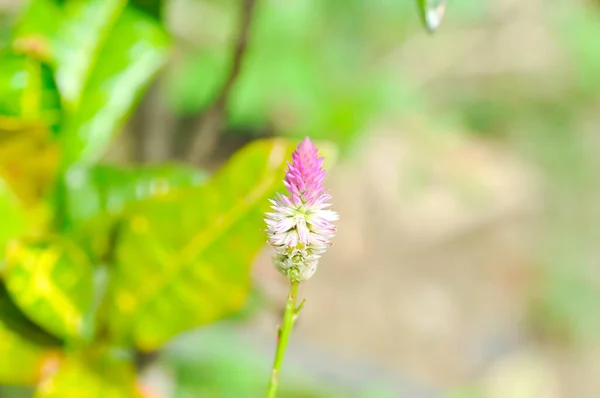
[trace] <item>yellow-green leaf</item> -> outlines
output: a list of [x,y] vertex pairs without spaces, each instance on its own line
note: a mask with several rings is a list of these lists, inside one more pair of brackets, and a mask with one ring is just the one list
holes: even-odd
[[59,119],[59,99],[54,87],[51,71],[38,61],[24,56],[6,52],[0,52],[0,174],[20,200],[29,205],[35,202],[46,193],[47,189],[55,174],[58,157],[56,145],[52,141],[51,130],[56,129]]
[[0,177],[0,219],[2,220],[0,223],[0,256],[3,255],[5,246],[8,241],[22,233],[26,228],[26,217],[25,210],[20,205],[17,199],[9,189]]
[[63,338],[78,340],[88,340],[92,333],[91,309],[93,298],[93,268],[86,254],[78,247],[69,241],[56,238],[47,238],[34,241],[20,241],[11,243],[7,249],[7,266],[5,280],[10,295],[28,317],[52,333]]
[[7,329],[18,335],[24,340],[26,340],[38,346],[54,348],[60,347],[63,343],[58,339],[30,320],[19,308],[9,294],[4,283],[0,283],[0,323]]
[[99,358],[91,358],[69,357],[62,362],[56,372],[43,379],[38,386],[35,398],[136,398],[140,396],[136,387],[133,367],[127,362],[111,357],[106,356]]
[[34,383],[39,379],[42,369],[47,362],[55,359],[58,355],[57,353],[35,345],[24,339],[7,328],[4,323],[0,322],[0,361],[0,384],[30,384]]
[[135,206],[138,202],[163,195],[170,195],[180,191],[184,191],[190,187],[202,185],[208,180],[208,174],[195,168],[172,164],[173,165],[150,165],[133,167],[98,165],[90,167],[73,167],[65,173],[64,177],[60,182],[56,197],[58,226],[61,232],[75,237],[79,244],[85,248],[96,258],[105,259],[111,255],[115,229],[126,209]]
[[215,321],[239,309],[244,305],[250,285],[249,270],[253,258],[265,243],[263,216],[269,205],[268,201],[282,185],[286,161],[290,158],[294,145],[286,140],[276,139],[255,142],[238,152],[222,170],[205,186],[191,189],[186,196],[168,197],[148,201],[132,212],[120,231],[115,253],[116,261],[110,290],[108,320],[111,333],[118,341],[135,344],[146,351],[157,348],[175,335],[188,329]]
[[125,209],[135,203],[152,197],[169,194],[174,191],[204,184],[208,177],[207,173],[195,168],[172,164],[164,165],[148,165],[132,167],[105,165],[97,165],[90,167],[73,167],[67,171],[61,185],[58,205],[61,207],[61,228],[70,229],[99,217],[106,219],[115,216],[121,215]]
[[55,179],[59,157],[56,145],[51,141],[50,132],[41,126],[31,125],[31,126],[13,131],[2,131],[0,125],[0,174],[12,190],[25,205],[35,205],[47,194]]

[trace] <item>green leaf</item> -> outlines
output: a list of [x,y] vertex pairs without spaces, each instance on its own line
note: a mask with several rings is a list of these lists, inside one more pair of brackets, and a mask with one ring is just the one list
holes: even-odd
[[116,20],[126,4],[126,0],[97,0],[67,1],[61,6],[57,0],[34,0],[29,5],[22,16],[16,29],[15,46],[31,54],[31,42],[36,41],[34,51],[41,51],[44,58],[48,58],[54,66],[57,83],[60,90],[64,105],[71,110],[78,106],[88,77],[103,45]]
[[64,165],[80,161],[91,162],[99,157],[147,85],[166,59],[168,40],[166,33],[154,19],[132,8],[125,8],[126,0],[68,0],[61,6],[50,0],[35,0],[23,15],[17,31],[15,47],[26,53],[46,59],[53,64],[57,83],[65,110],[65,116],[59,136],[63,149]]
[[87,80],[102,47],[115,22],[126,4],[127,0],[100,0],[66,1],[62,6],[58,0],[34,0],[29,5],[22,16],[16,29],[15,47],[27,53],[38,56],[49,61],[53,64],[57,82],[65,107],[72,111],[78,107]]
[[268,209],[268,201],[282,185],[286,161],[294,148],[288,141],[276,139],[255,142],[236,154],[224,168],[205,186],[188,191],[185,196],[169,197],[145,202],[131,214],[120,230],[115,255],[116,262],[109,292],[108,321],[112,336],[119,341],[135,344],[143,350],[154,350],[179,332],[218,320],[242,308],[246,300],[250,284],[249,271],[252,260],[264,244],[263,221],[264,211]]
[[0,70],[0,115],[7,116],[21,116],[25,113],[24,108],[26,108],[27,102],[25,91],[27,87],[32,85],[34,78],[27,67],[27,58],[22,56],[6,52],[0,53],[0,65],[2,66]]
[[173,193],[174,191],[204,184],[209,176],[201,170],[181,165],[169,164],[131,167],[100,165],[88,168],[82,167],[74,167],[67,171],[64,179],[61,183],[61,192],[57,199],[62,207],[62,229],[69,229],[98,217],[117,216],[121,215],[126,208],[135,203],[149,198]]
[[31,384],[36,382],[39,378],[44,364],[57,358],[57,353],[37,346],[19,336],[7,328],[0,319],[0,359],[0,384]]
[[131,4],[138,9],[142,11],[151,16],[159,21],[162,19],[162,16],[164,5],[162,0],[131,0]]
[[7,250],[7,267],[5,281],[10,295],[28,317],[52,333],[63,338],[74,340],[89,340],[93,332],[91,313],[93,302],[93,268],[86,254],[70,241],[56,238],[47,238],[34,241],[20,241],[10,245]]
[[38,204],[53,184],[58,166],[58,149],[52,140],[50,132],[42,126],[36,123],[30,123],[22,124],[16,120],[15,130],[11,131],[4,131],[0,129],[0,175],[21,202],[29,206]]
[[40,37],[49,38],[56,34],[62,20],[62,10],[57,0],[31,0],[27,5],[22,12],[15,28],[14,34],[17,39],[29,37]]
[[56,0],[31,0],[24,9],[14,30],[14,47],[30,55],[49,60],[51,57],[51,41],[54,36],[59,30],[63,17],[62,9]]
[[63,17],[58,31],[52,42],[55,65],[56,80],[66,107],[70,109],[75,108],[84,103],[82,98],[87,79],[91,74],[95,63],[100,60],[103,45],[125,5],[127,0],[87,0],[83,1],[67,1],[63,7]]
[[9,240],[16,237],[26,230],[26,222],[27,222],[25,210],[20,204],[18,200],[8,188],[2,179],[0,177],[0,216],[2,220],[0,223],[0,256],[4,255],[4,250],[6,245]]
[[67,171],[59,186],[56,204],[59,213],[57,226],[62,232],[71,234],[85,247],[99,259],[109,259],[115,235],[115,228],[126,209],[149,198],[175,194],[188,188],[204,184],[208,177],[207,173],[186,166],[173,164],[169,165],[128,167],[112,166],[74,167]]
[[48,220],[48,210],[45,204],[40,200],[46,192],[54,177],[57,161],[57,155],[55,149],[49,141],[49,133],[33,124],[22,123],[15,118],[14,131],[3,130],[5,120],[0,117],[0,258],[3,257],[6,244],[12,239],[16,238],[25,233],[34,233],[44,228]]
[[51,72],[47,66],[34,59],[11,52],[0,52],[0,118],[0,130],[10,130],[11,126],[7,123],[12,118],[17,118],[27,122],[43,122],[54,127],[59,123],[60,101]]
[[33,322],[20,310],[10,296],[4,284],[0,282],[0,321],[4,326],[7,329],[20,336],[24,339],[41,346],[57,346],[61,345],[61,341],[48,333]]
[[89,80],[81,97],[81,104],[77,112],[68,114],[64,129],[60,135],[66,164],[79,161],[89,163],[97,160],[152,78],[165,62],[168,48],[168,40],[164,31],[153,21],[139,12],[127,8],[117,21],[98,57],[98,61],[90,75]]
[[57,372],[42,380],[38,387],[35,398],[137,398],[141,396],[137,393],[133,368],[129,362],[116,358],[105,353],[100,353],[101,357],[67,357],[61,364]]

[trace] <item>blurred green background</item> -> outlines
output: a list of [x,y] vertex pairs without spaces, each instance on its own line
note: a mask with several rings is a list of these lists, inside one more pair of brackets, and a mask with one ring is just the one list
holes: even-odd
[[263,397],[286,290],[286,281],[271,268],[261,216],[280,185],[286,161],[298,140],[308,135],[317,141],[329,167],[328,185],[341,218],[335,244],[314,279],[301,288],[308,301],[290,345],[280,397],[596,398],[600,392],[600,245],[600,190],[597,183],[600,169],[600,4],[595,1],[455,0],[447,4],[444,23],[431,35],[422,27],[416,0],[0,0],[0,385],[0,397]]

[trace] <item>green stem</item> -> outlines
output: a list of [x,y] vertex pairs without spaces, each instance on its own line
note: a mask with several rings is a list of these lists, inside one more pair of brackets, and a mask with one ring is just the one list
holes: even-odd
[[296,303],[299,284],[299,281],[292,281],[290,291],[287,299],[283,321],[282,325],[278,332],[278,342],[270,380],[267,394],[267,398],[275,398],[285,352],[291,333],[295,321],[304,303],[304,302],[298,307],[296,307]]

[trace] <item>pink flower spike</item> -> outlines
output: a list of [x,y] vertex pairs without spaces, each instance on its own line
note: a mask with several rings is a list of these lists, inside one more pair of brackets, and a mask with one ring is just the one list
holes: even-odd
[[288,195],[277,194],[275,199],[270,200],[274,212],[266,213],[265,220],[269,237],[268,241],[276,252],[274,259],[275,266],[285,275],[291,279],[300,281],[309,279],[316,271],[318,264],[318,260],[330,245],[337,227],[331,222],[338,219],[337,212],[327,209],[330,205],[327,201],[332,197],[325,192],[323,183],[326,173],[322,168],[323,158],[318,158],[318,149],[307,136],[298,146],[292,155],[292,163],[288,162],[284,183]]

